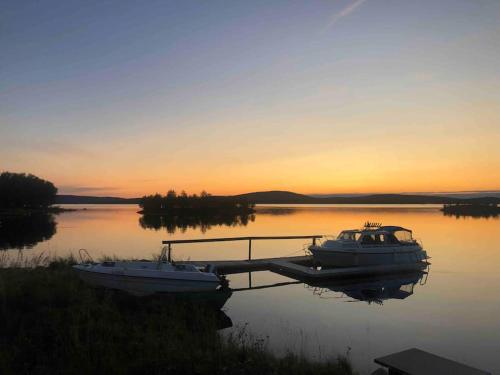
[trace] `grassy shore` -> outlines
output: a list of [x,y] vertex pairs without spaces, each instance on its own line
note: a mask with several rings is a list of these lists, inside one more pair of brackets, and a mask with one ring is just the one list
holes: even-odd
[[208,305],[165,297],[139,298],[116,292],[90,288],[79,280],[70,267],[73,262],[72,258],[53,260],[40,257],[34,263],[46,263],[46,266],[26,267],[30,262],[24,262],[21,267],[0,268],[0,374],[80,374],[98,373],[121,374],[165,374],[169,373],[196,374],[353,374],[347,358],[334,356],[330,361],[319,363],[310,361],[300,356],[290,353],[284,357],[277,357],[267,348],[266,340],[251,337],[243,330],[233,335],[223,335],[218,332],[217,310]]

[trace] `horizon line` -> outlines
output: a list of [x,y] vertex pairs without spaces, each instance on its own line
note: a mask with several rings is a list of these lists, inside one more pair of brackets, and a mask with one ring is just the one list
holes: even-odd
[[[396,193],[384,192],[356,193],[357,192],[345,193],[299,193],[288,190],[264,190],[233,194],[210,194],[217,196],[232,196],[255,193],[276,192],[285,192],[303,195],[312,197],[331,196],[329,197],[353,196],[387,195],[418,195],[441,194],[482,194],[489,193],[500,194],[500,190],[496,189],[492,189],[490,190],[471,190],[449,191],[438,191],[416,192],[400,192]],[[57,196],[65,195],[72,196],[90,197],[107,198],[136,199],[146,195],[152,195],[150,194],[144,194],[139,196],[129,197],[123,197],[111,195],[90,195],[70,193],[58,193]]]

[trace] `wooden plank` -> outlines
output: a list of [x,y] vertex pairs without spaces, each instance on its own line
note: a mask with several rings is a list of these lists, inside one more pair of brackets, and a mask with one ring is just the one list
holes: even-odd
[[266,240],[289,239],[309,239],[322,238],[324,235],[306,235],[304,236],[262,236],[240,237],[213,238],[203,239],[199,239],[177,240],[163,240],[161,244],[172,244],[191,243],[214,242],[238,241],[249,240]]
[[317,270],[306,266],[278,259],[269,261],[270,269],[282,273],[304,278],[315,279],[341,278],[348,277],[370,275],[374,275],[394,273],[424,269],[428,265],[425,263],[407,264],[403,264],[372,266],[362,266],[352,267],[334,268]]
[[445,374],[462,375],[488,375],[489,373],[460,363],[452,360],[448,359],[414,348],[375,359],[374,362],[388,368],[390,372],[414,375],[441,375]]
[[252,271],[266,270],[270,270],[269,262],[280,260],[285,260],[289,262],[307,264],[312,264],[312,256],[294,256],[296,257],[276,258],[266,258],[250,260],[233,260],[211,261],[190,261],[178,262],[181,263],[191,264],[200,267],[204,267],[209,264],[215,266],[218,271],[223,274],[228,274]]

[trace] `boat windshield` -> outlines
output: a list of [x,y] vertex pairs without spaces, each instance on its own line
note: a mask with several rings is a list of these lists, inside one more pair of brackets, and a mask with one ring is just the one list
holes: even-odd
[[411,242],[411,231],[409,236],[403,235],[398,237],[396,234],[398,232],[390,233],[385,232],[385,233],[376,232],[374,233],[363,233],[359,242],[363,245],[395,245],[404,243]]
[[340,240],[356,241],[360,238],[361,234],[360,232],[352,231],[343,231],[338,235],[337,239]]
[[363,231],[349,230],[343,231],[338,235],[337,239],[339,240],[360,242],[362,244],[388,244],[411,243],[413,242],[412,231],[400,229],[395,231]]
[[394,236],[401,242],[412,242],[413,240],[412,236],[412,232],[407,230],[399,230],[394,232]]

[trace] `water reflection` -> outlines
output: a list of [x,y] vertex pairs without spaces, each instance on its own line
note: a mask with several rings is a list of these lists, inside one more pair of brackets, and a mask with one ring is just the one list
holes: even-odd
[[[469,356],[471,365],[500,371],[497,352],[500,328],[498,290],[500,286],[499,261],[499,219],[456,219],[446,216],[439,210],[443,205],[406,207],[373,207],[367,206],[345,207],[294,207],[293,211],[285,206],[283,210],[294,213],[284,215],[260,214],[260,205],[254,219],[245,226],[213,226],[211,231],[206,233],[210,237],[229,237],[318,234],[337,234],[345,228],[355,228],[368,220],[412,228],[426,249],[432,249],[432,281],[422,288],[415,284],[413,294],[403,300],[385,299],[383,307],[365,302],[343,303],[353,298],[346,295],[343,299],[325,299],[315,295],[300,282],[279,287],[255,289],[260,285],[287,282],[289,278],[268,272],[252,272],[254,291],[234,292],[224,307],[236,326],[248,323],[252,333],[260,337],[271,336],[270,348],[278,352],[285,352],[295,336],[296,328],[312,339],[304,345],[305,354],[314,356],[319,346],[336,353],[347,345],[353,348],[353,362],[361,373],[369,373],[375,357],[398,350],[409,345],[431,349],[446,356]],[[161,250],[161,241],[167,239],[165,231],[144,230],[138,223],[137,207],[133,205],[94,205],[83,211],[67,212],[57,216],[57,233],[48,241],[37,245],[28,253],[36,255],[50,248],[63,257],[82,247],[87,249],[95,259],[104,255],[138,259],[149,258]],[[247,258],[248,248],[245,243],[228,242],[219,244],[188,244],[174,248],[175,258],[198,260],[238,260]],[[256,259],[298,255],[304,241],[257,241],[252,248],[252,257]],[[232,288],[248,286],[248,274],[229,276]],[[200,227],[183,233],[177,232],[171,239],[189,239],[201,237]],[[340,293],[329,291],[324,297]]]
[[229,227],[246,226],[249,222],[253,222],[255,219],[255,215],[251,214],[244,214],[240,215],[230,214],[202,215],[188,215],[184,216],[172,215],[164,215],[144,214],[139,219],[139,223],[142,228],[147,229],[152,229],[157,231],[165,228],[169,234],[174,234],[178,229],[183,233],[190,229],[197,230],[198,228],[203,234],[214,226],[224,226]]
[[257,213],[260,215],[270,215],[279,216],[290,215],[295,213],[299,210],[298,209],[291,207],[257,207]]
[[213,311],[217,330],[220,330],[232,327],[233,325],[231,318],[222,310],[223,307],[232,295],[232,291],[229,289],[220,290],[207,292],[189,292],[183,293],[165,294],[160,296],[144,297],[147,298],[154,299],[161,298],[165,303],[176,304],[180,303],[198,308],[201,307]]
[[252,272],[248,272],[248,286],[231,289],[234,292],[269,289],[301,284],[314,295],[324,299],[334,299],[352,302],[363,301],[369,304],[373,303],[382,305],[385,300],[396,299],[402,300],[407,298],[413,294],[417,284],[421,285],[425,285],[427,281],[429,270],[425,271],[418,271],[396,274],[391,274],[375,277],[358,278],[339,280],[305,281],[298,278],[289,281],[286,281],[261,285],[252,285]]
[[475,212],[467,213],[461,213],[443,212],[443,215],[449,217],[455,217],[456,219],[461,218],[465,218],[469,217],[479,219],[483,218],[486,219],[490,219],[490,218],[494,219],[498,219],[500,216],[500,214],[496,212],[486,213]]
[[49,214],[32,214],[30,215],[4,215],[0,216],[0,250],[13,249],[19,249],[32,248],[40,242],[50,239],[56,232],[56,222],[54,216]]
[[373,303],[382,305],[385,300],[394,299],[406,299],[414,293],[414,289],[417,283],[423,285],[427,282],[428,272],[421,271],[397,275],[389,275],[382,278],[345,281],[315,283],[306,287],[315,295],[321,298],[327,298],[340,299],[349,302],[363,301],[369,304]]

